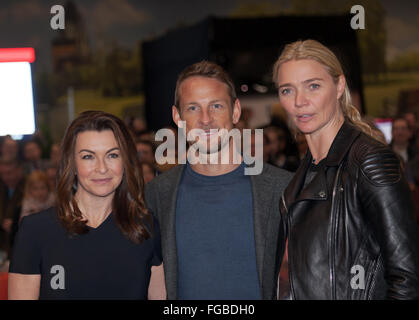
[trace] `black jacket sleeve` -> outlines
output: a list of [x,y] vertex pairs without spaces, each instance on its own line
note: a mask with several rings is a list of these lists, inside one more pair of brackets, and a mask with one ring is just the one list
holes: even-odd
[[384,276],[387,283],[387,299],[419,299],[419,237],[413,213],[413,204],[409,188],[404,178],[398,158],[391,150],[382,148],[378,150],[371,150],[360,160],[359,189],[363,209],[372,227],[375,236],[379,242],[383,253],[385,272]]

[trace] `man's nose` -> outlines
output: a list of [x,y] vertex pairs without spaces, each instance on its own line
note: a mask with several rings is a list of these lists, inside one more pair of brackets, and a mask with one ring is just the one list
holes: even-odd
[[212,121],[212,117],[210,112],[209,109],[206,108],[202,110],[200,120],[203,123],[201,124],[207,125]]

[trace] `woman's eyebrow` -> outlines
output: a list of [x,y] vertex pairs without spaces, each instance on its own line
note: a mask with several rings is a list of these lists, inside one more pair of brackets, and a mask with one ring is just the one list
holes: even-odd
[[111,149],[110,149],[105,153],[107,153],[117,150],[119,150],[119,147],[115,147]]
[[86,149],[81,149],[78,153],[85,152],[94,153],[96,152]]
[[[82,149],[78,152],[80,153],[83,152],[87,152],[95,154],[95,152],[91,150],[87,149]],[[119,150],[119,147],[115,147],[110,149],[105,153],[107,153],[111,152],[115,150]]]
[[310,78],[312,79],[308,79],[304,81],[302,82],[304,83],[308,83],[314,81],[324,81],[324,79],[320,78]]

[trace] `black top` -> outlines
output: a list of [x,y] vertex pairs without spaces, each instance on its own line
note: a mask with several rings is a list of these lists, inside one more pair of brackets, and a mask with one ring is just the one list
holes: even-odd
[[311,162],[307,170],[304,183],[303,189],[312,181],[318,172],[321,168],[324,168],[325,158],[324,158],[317,164],[316,164],[313,162]]
[[41,274],[40,299],[146,299],[151,272],[151,266],[161,264],[162,260],[159,226],[157,220],[153,220],[154,231],[152,237],[137,245],[126,238],[116,224],[112,213],[96,228],[90,228],[88,233],[81,235],[69,235],[59,220],[55,208],[51,208],[42,212],[28,216],[23,219],[17,235],[9,272],[25,274]]

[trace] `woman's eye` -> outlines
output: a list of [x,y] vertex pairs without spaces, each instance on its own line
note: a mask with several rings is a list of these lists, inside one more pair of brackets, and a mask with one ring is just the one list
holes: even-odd
[[94,159],[93,158],[93,156],[89,154],[85,154],[87,155],[83,155],[82,158],[84,160]]
[[109,153],[109,157],[113,159],[115,159],[119,157],[119,154],[115,153],[111,153],[110,155]]

